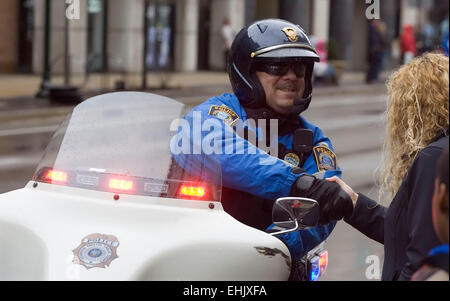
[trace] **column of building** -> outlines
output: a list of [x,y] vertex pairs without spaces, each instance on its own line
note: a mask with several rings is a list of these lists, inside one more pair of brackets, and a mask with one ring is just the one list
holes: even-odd
[[[79,10],[74,14],[68,13],[65,1],[51,1],[51,25],[50,54],[51,70],[53,74],[63,74],[65,66],[65,42],[66,33],[65,28],[66,22],[66,18],[71,17],[68,20],[69,42],[69,49],[68,53],[70,62],[70,68],[71,74],[79,74],[84,72],[86,59],[86,43],[87,13],[86,9],[87,5],[87,0],[80,0]],[[45,0],[35,0],[34,4],[35,10],[35,22],[33,53],[33,71],[37,73],[42,72],[44,33],[45,13]]]
[[0,41],[0,73],[7,72],[12,72],[16,70],[17,64],[17,55],[18,51],[17,32],[16,32],[10,28],[18,28],[18,22],[17,18],[18,14],[17,9],[17,1],[13,0],[0,1],[0,35],[2,38]]
[[310,35],[312,31],[311,21],[312,23],[313,17],[311,14],[312,6],[315,1],[307,0],[280,0],[280,18],[287,20],[291,22],[299,25]]
[[313,18],[312,35],[316,38],[328,43],[329,35],[330,11],[330,0],[315,0],[313,7]]
[[369,21],[366,15],[366,11],[368,7],[365,1],[361,1],[355,0],[353,3],[353,14],[352,18],[351,39],[351,53],[348,58],[347,62],[349,69],[353,70],[364,71],[367,69],[367,65],[368,33],[368,27]]
[[143,63],[143,37],[144,1],[140,0],[109,0],[108,5],[108,17],[107,38],[108,66],[110,71],[115,72],[132,72],[136,73],[142,71]]
[[84,73],[86,68],[87,40],[88,14],[87,6],[88,4],[88,0],[80,0],[80,12],[79,19],[74,18],[74,19],[69,20],[69,51],[70,57],[71,73],[79,75]]
[[211,0],[211,23],[209,45],[209,65],[211,69],[222,70],[225,68],[224,50],[224,43],[221,34],[221,30],[225,18],[229,18],[231,22],[231,25],[235,33],[236,33],[245,26],[245,1],[239,0]]
[[420,13],[417,6],[414,5],[411,0],[401,0],[401,7],[402,7],[400,19],[401,27],[402,28],[406,25],[411,25],[413,26],[417,25],[419,19]]
[[197,69],[198,51],[198,27],[199,5],[198,0],[183,0],[181,1],[177,1],[176,12],[176,23],[175,46],[175,70],[183,72],[195,71]]
[[352,35],[351,35],[353,24],[352,20],[353,16],[353,0],[330,1],[330,25],[329,40],[331,48],[328,54],[329,56],[333,56],[333,59],[345,60],[347,61],[351,60],[352,42]]

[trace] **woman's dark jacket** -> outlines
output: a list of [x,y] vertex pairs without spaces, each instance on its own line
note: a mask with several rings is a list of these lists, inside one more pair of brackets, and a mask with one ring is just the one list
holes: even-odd
[[413,274],[420,266],[421,262],[427,255],[430,250],[441,244],[433,228],[431,208],[435,177],[435,168],[440,154],[449,144],[449,137],[439,137],[420,152],[409,169],[405,178],[393,200],[389,208],[384,207],[360,193],[353,215],[345,221],[370,238],[384,244],[385,256],[383,268],[382,279],[386,281],[399,280],[409,280]]

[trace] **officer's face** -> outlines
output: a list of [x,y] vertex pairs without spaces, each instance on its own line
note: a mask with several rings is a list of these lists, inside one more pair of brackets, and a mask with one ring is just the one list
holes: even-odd
[[267,105],[280,114],[290,114],[294,105],[294,100],[302,97],[305,89],[305,85],[304,72],[303,74],[290,68],[288,72],[282,75],[272,75],[263,71],[256,71],[256,74],[260,81],[265,91]]

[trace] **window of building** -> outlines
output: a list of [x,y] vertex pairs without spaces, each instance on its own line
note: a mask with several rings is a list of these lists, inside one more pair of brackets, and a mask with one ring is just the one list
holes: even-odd
[[34,4],[33,0],[19,0],[19,35],[18,68],[18,72],[32,72],[33,41],[34,31]]
[[147,24],[146,35],[147,48],[146,59],[146,67],[149,71],[160,70],[172,70],[174,64],[173,60],[174,30],[174,23],[175,9],[174,4],[169,2],[151,1],[147,1],[147,8],[146,19]]
[[88,26],[87,37],[87,56],[86,67],[88,72],[100,72],[106,70],[106,52],[105,48],[106,42],[106,18],[107,0],[88,0],[87,3]]

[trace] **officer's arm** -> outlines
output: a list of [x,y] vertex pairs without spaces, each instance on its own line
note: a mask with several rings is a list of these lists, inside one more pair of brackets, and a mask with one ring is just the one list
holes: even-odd
[[[211,167],[208,172],[217,173],[214,166],[222,166],[222,185],[234,189],[243,191],[267,199],[275,199],[289,195],[292,185],[301,174],[296,174],[290,165],[277,158],[266,153],[236,134],[231,127],[218,118],[208,115],[207,111],[209,107],[199,107],[184,117],[190,126],[189,131],[179,131],[177,135],[181,135],[190,145],[190,153],[181,152],[173,155],[179,165],[189,172],[195,174],[195,161],[208,167],[208,161]],[[203,127],[203,131],[199,132],[199,128]],[[212,144],[217,147],[209,148]],[[199,162],[206,158],[206,162]],[[202,154],[196,156],[196,152]]]
[[[280,236],[280,237],[287,245],[293,259],[299,259],[312,249],[328,238],[336,225],[336,222],[332,222],[327,225],[319,225],[312,229],[296,231]],[[325,178],[335,176],[342,177],[342,172],[336,160],[336,168],[332,170],[325,170],[327,171],[320,170],[320,162],[316,151],[316,156],[314,152],[308,157],[303,166],[303,167],[308,174],[315,174],[320,173]],[[325,146],[331,150],[334,154],[334,149],[329,138],[323,135],[322,131],[317,127],[314,131],[314,136],[316,138],[314,147]],[[272,225],[269,229],[273,227]]]

